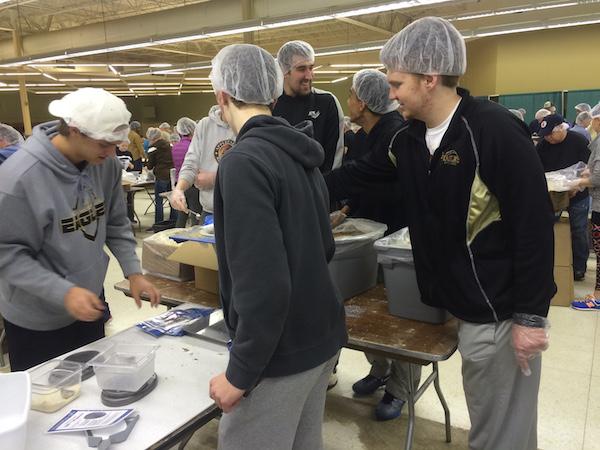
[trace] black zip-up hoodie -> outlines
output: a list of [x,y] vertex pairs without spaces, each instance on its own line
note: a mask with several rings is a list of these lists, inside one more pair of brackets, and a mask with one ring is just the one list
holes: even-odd
[[351,172],[334,171],[328,178],[328,185],[333,192],[352,183],[368,186],[369,182],[384,179],[398,179],[401,187],[403,205],[406,209],[418,283],[423,303],[445,308],[460,319],[476,323],[486,323],[508,319],[515,313],[526,313],[547,316],[550,301],[556,291],[553,279],[553,215],[542,166],[525,124],[500,105],[471,97],[467,91],[459,88],[458,92],[462,99],[438,148],[431,157],[425,142],[425,123],[413,119],[399,130],[390,147],[390,157],[383,162],[374,158],[358,160]]
[[220,298],[233,343],[226,375],[230,383],[241,389],[250,389],[263,377],[287,376],[314,368],[334,356],[347,340],[344,309],[326,265],[336,251],[328,216],[329,201],[326,186],[319,170],[324,158],[323,148],[312,137],[312,124],[305,122],[296,129],[283,119],[262,115],[249,119],[239,132],[236,143],[220,162],[216,180],[214,204],[215,230],[220,282]]

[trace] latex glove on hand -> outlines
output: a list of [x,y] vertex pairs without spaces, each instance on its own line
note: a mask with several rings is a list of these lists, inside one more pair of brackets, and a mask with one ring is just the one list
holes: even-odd
[[333,229],[342,224],[347,217],[347,215],[350,211],[350,209],[347,205],[340,209],[342,210],[335,211],[331,213],[330,214],[330,220],[331,228]]
[[183,190],[176,188],[172,190],[169,200],[172,207],[180,211],[187,212],[188,208],[187,209],[187,204]]
[[517,362],[522,372],[525,376],[530,376],[531,372],[528,361],[541,355],[549,346],[549,323],[547,319],[541,316],[526,314],[516,314],[513,316],[512,337],[512,344],[514,349]]

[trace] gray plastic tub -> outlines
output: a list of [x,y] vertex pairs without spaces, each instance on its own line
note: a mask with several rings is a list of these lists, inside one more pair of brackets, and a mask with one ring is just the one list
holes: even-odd
[[421,295],[418,288],[410,240],[407,228],[401,230],[375,242],[374,247],[377,253],[377,261],[382,265],[384,276],[384,281],[387,293],[389,313],[393,315],[408,319],[437,324],[443,323],[450,319],[451,315],[444,309],[431,307],[421,302]]

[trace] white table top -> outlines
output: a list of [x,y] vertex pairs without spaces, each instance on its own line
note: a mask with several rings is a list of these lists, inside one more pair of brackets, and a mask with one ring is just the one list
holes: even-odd
[[[120,333],[82,348],[91,349],[105,342],[149,343],[161,345],[156,354],[155,370],[159,378],[156,389],[139,401],[120,408],[134,408],[141,417],[126,442],[110,446],[115,449],[145,449],[176,430],[214,405],[209,396],[209,380],[226,369],[229,356],[225,347],[188,336],[178,337],[163,336],[157,339],[134,326]],[[49,414],[31,410],[29,416],[26,448],[32,450],[63,450],[88,448],[84,432],[80,432],[49,435],[45,432],[71,409],[111,409],[101,404],[100,391],[95,376],[83,382],[80,396],[57,412]]]

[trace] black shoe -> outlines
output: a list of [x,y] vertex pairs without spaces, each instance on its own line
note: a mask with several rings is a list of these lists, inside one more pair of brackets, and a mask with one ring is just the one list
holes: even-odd
[[355,393],[359,395],[370,395],[374,393],[379,387],[384,386],[389,378],[389,376],[379,378],[370,374],[362,379],[356,382],[352,386],[352,388]]
[[583,281],[585,278],[585,272],[574,272],[574,280],[577,281]]
[[405,401],[395,397],[386,391],[383,397],[376,407],[375,412],[376,419],[380,421],[390,420],[398,417],[401,415],[401,411],[405,402]]
[[148,228],[144,231],[149,232],[153,232],[155,231],[154,226],[152,226]]

